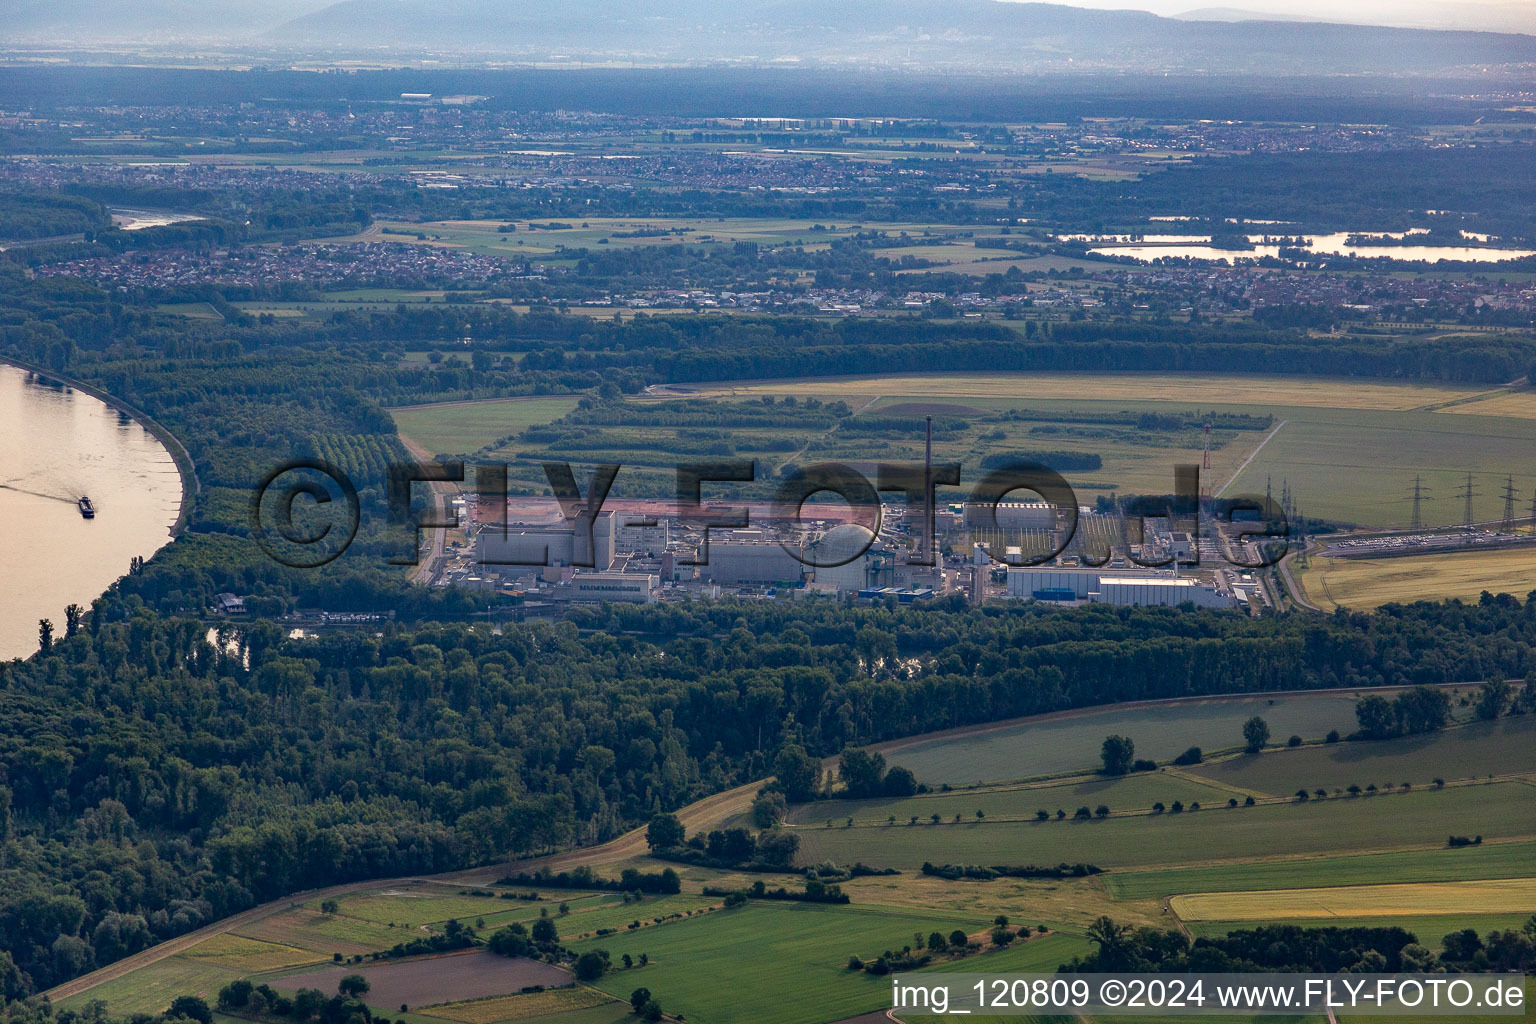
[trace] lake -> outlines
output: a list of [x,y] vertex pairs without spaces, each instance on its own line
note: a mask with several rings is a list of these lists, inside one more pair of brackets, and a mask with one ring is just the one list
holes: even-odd
[[[169,541],[180,510],[182,487],[179,472],[168,450],[142,425],[92,396],[0,362],[0,535],[4,540],[4,568],[0,572],[0,660],[31,655],[38,647],[38,619],[51,619],[57,637],[64,635],[65,607],[74,602],[85,608],[128,569],[133,555],[148,557]],[[75,502],[88,495],[98,512],[93,520],[84,520]]]

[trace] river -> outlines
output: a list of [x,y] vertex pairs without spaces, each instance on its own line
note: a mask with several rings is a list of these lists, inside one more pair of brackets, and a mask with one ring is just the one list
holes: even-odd
[[[0,531],[5,550],[0,570],[0,660],[31,655],[38,648],[38,619],[51,619],[57,637],[63,637],[66,607],[73,602],[85,607],[128,570],[132,556],[148,557],[169,541],[180,510],[182,487],[179,472],[169,451],[144,426],[92,396],[39,377],[23,369],[0,362]],[[75,503],[81,495],[89,496],[98,511],[95,520],[84,520]]]

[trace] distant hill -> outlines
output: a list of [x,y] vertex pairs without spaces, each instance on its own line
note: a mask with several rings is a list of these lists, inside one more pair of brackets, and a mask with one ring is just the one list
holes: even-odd
[[204,0],[13,0],[6,4],[6,40],[14,42],[58,41],[87,42],[165,42],[198,39],[236,42],[249,39],[291,19],[324,8],[328,0],[232,0],[215,4]]
[[1536,5],[1526,0],[1484,3],[1447,3],[1442,0],[1398,0],[1326,10],[1325,5],[1313,3],[1309,12],[1298,13],[1288,9],[1285,0],[1252,0],[1252,7],[1211,7],[1188,11],[1175,16],[1182,20],[1231,21],[1302,21],[1381,25],[1409,28],[1536,34]]
[[1179,20],[1190,21],[1241,22],[1250,21],[1313,22],[1327,22],[1331,19],[1294,14],[1220,7],[1187,11],[1174,16]]
[[194,0],[13,0],[6,33],[11,41],[129,42],[208,39],[238,46],[311,54],[427,55],[454,60],[498,59],[660,64],[724,61],[754,65],[810,63],[848,68],[973,69],[1030,72],[1088,71],[1270,74],[1443,74],[1536,62],[1536,37],[1483,32],[1433,31],[1305,22],[1232,20],[1232,9],[1213,9],[1210,20],[1163,18],[1145,12],[1093,10],[1050,4],[963,0],[756,0],[730,4],[697,0],[346,0],[323,6],[324,0],[242,0],[216,5]]
[[267,34],[271,42],[305,47],[384,48],[487,54],[650,60],[814,61],[920,67],[969,66],[1022,70],[1083,69],[1306,73],[1435,73],[1536,60],[1536,39],[1489,33],[1427,31],[1312,23],[1186,21],[1133,11],[1090,10],[1057,5],[976,0],[769,0],[731,4],[700,0],[632,0],[621,5],[595,0],[343,0],[324,9],[295,19]]

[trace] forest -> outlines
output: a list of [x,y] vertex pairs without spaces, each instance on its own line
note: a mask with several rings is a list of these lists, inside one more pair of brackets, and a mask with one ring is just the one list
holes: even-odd
[[705,795],[770,774],[787,747],[818,758],[887,738],[978,722],[1125,700],[1294,688],[1346,687],[1536,675],[1536,601],[1490,597],[1476,605],[1420,604],[1323,619],[1247,617],[1170,609],[973,609],[947,598],[933,607],[844,608],[831,603],[610,606],[578,610],[568,622],[488,628],[449,623],[385,624],[383,637],[343,632],[297,641],[263,620],[212,637],[199,620],[160,616],[120,591],[104,598],[44,656],[0,666],[0,941],[27,992],[41,989],[209,921],[302,887],[498,862],[570,843],[596,843]]

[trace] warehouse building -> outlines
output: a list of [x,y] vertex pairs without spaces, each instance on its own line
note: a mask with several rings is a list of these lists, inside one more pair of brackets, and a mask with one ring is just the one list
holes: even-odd
[[1201,608],[1224,608],[1236,605],[1235,595],[1215,585],[1193,577],[1182,577],[1164,573],[1139,573],[1124,569],[1105,570],[1086,568],[1037,568],[1008,569],[1006,577],[1006,595],[1012,599],[1066,602],[1091,601],[1121,606],[1177,606],[1187,602]]
[[810,569],[797,557],[799,549],[797,545],[782,545],[761,530],[737,530],[711,535],[707,548],[707,563],[698,567],[699,578],[721,584],[799,584]]
[[577,572],[569,581],[551,588],[549,596],[556,601],[656,603],[660,578],[652,574],[606,572]]

